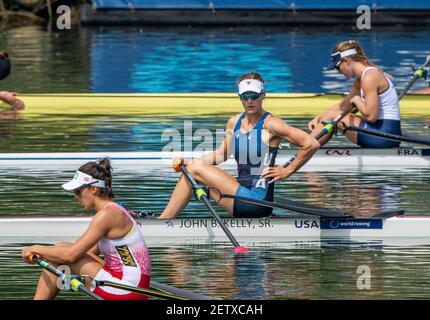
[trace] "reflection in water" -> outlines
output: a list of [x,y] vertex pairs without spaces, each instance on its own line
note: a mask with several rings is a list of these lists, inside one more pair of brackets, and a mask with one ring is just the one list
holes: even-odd
[[[361,215],[367,215],[377,211],[400,209],[406,210],[406,215],[430,215],[426,209],[430,204],[428,195],[430,191],[429,175],[430,169],[377,172],[345,172],[297,173],[278,185],[274,195],[329,208],[335,208]],[[78,202],[70,201],[72,195],[62,190],[60,186],[73,175],[73,171],[51,171],[45,168],[34,171],[30,169],[15,170],[0,169],[0,216],[49,215],[85,215]],[[150,210],[160,213],[168,201],[177,180],[178,174],[168,169],[160,171],[155,168],[150,170],[142,169],[135,171],[127,171],[114,167],[115,193],[118,201],[122,202],[129,208],[137,211]],[[207,209],[195,200],[183,212],[190,214],[207,214]],[[274,213],[286,213],[278,209]]]
[[[24,114],[14,121],[0,121],[0,137],[7,137],[2,146],[2,152],[75,152],[96,151],[107,152],[120,151],[124,152],[145,151],[161,152],[168,143],[162,136],[164,130],[169,129],[177,130],[183,140],[184,130],[184,124],[191,123],[194,135],[197,130],[206,129],[212,133],[213,147],[217,147],[217,132],[224,130],[226,122],[231,115],[220,114],[207,116],[182,116],[178,117],[154,115],[150,117],[138,118],[128,115],[115,116],[97,115],[45,115],[41,116],[35,115],[29,116]],[[427,124],[425,119],[411,118],[402,120],[402,128],[409,134],[430,135],[430,130],[423,127]],[[292,126],[307,130],[307,125],[310,118],[306,117],[298,117],[294,118],[284,117],[287,123]],[[327,146],[353,146],[346,138],[339,136],[331,139]],[[200,141],[193,141],[193,149],[202,142]]]
[[[326,241],[322,242],[312,242],[293,242],[285,243],[285,248],[268,246],[254,247],[252,252],[238,256],[233,253],[229,244],[163,247],[150,247],[153,264],[153,280],[204,294],[226,299],[411,299],[430,299],[430,245],[392,245],[379,242]],[[0,248],[0,299],[30,299],[33,294],[40,270],[37,266],[25,265],[20,258],[19,245],[8,245]],[[357,289],[358,268],[363,265],[368,267],[371,273],[370,289]],[[62,292],[58,299],[87,299],[75,293]]]
[[387,173],[376,173],[372,172],[370,176],[361,173],[346,173],[331,175],[333,174],[324,174],[316,172],[307,172],[302,174],[305,181],[310,187],[307,195],[309,200],[316,203],[321,203],[321,193],[331,197],[328,201],[338,202],[338,206],[346,208],[357,216],[373,216],[381,211],[396,210],[400,210],[402,186],[399,182],[391,181],[387,181]]

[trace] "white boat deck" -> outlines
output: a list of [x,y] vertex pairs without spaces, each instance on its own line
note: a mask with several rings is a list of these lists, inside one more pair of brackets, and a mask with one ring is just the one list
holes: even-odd
[[[386,219],[370,219],[366,218],[352,219],[321,219],[313,217],[279,217],[252,219],[242,218],[224,218],[225,223],[239,242],[243,241],[257,243],[275,243],[281,241],[295,241],[331,239],[368,240],[402,240],[413,239],[430,244],[430,216],[413,217],[409,216],[399,216]],[[0,225],[1,243],[21,242],[30,243],[35,242],[51,243],[61,241],[70,241],[80,236],[88,226],[91,217],[43,217],[39,218],[0,218]],[[214,241],[228,241],[223,231],[213,219],[201,217],[185,217],[177,219],[168,220],[146,219],[139,219],[141,230],[148,243],[152,244],[175,243],[190,243],[195,242],[202,243]]]
[[[172,159],[177,156],[183,156],[188,159],[199,157],[203,153],[191,152],[178,153],[168,152],[97,152],[61,153],[0,153],[0,168],[23,168],[69,170],[74,170],[85,162],[99,159],[103,157],[109,157],[114,167],[119,170],[160,169],[171,168]],[[302,169],[302,171],[329,171],[343,169],[376,170],[395,170],[401,168],[430,168],[430,148],[402,148],[384,149],[344,148],[321,148]],[[277,159],[277,164],[282,165],[296,153],[295,149],[280,150]],[[220,166],[226,169],[236,169],[236,163],[232,157]]]

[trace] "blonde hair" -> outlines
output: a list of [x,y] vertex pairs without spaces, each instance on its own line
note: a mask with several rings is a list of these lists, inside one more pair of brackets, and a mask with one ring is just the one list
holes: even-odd
[[355,61],[362,63],[366,65],[376,67],[380,69],[379,67],[378,67],[370,61],[361,46],[359,42],[355,40],[350,40],[346,41],[340,42],[333,48],[332,53],[338,52],[342,52],[351,49],[355,49],[357,53],[357,54],[348,57]]

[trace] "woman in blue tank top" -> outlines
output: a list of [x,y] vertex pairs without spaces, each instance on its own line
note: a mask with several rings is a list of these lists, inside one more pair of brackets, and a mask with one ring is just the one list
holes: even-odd
[[[262,105],[265,98],[264,81],[258,73],[249,73],[240,77],[238,81],[238,93],[245,112],[234,115],[228,120],[225,137],[218,149],[200,158],[192,160],[186,163],[188,170],[195,180],[205,185],[211,189],[211,197],[221,206],[235,217],[258,217],[269,216],[272,212],[271,208],[246,203],[237,199],[219,198],[215,191],[227,194],[262,200],[273,200],[274,182],[288,177],[295,172],[306,163],[320,146],[316,140],[302,130],[289,126],[281,119],[272,115],[264,110]],[[186,178],[182,176],[176,186],[169,202],[159,219],[168,219],[173,218],[186,207],[191,197],[192,188]],[[275,166],[277,151],[282,139],[300,147],[296,159],[286,168]],[[233,154],[237,163],[238,177],[233,176],[216,166],[229,158]],[[184,158],[178,158],[174,161],[185,163]]]

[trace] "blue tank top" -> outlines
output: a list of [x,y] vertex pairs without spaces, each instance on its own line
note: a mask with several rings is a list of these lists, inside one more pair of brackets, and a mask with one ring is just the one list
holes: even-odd
[[276,157],[278,151],[278,147],[271,147],[262,141],[262,131],[265,118],[271,113],[265,112],[254,127],[254,128],[247,133],[242,133],[240,129],[242,121],[246,114],[244,111],[241,115],[234,129],[234,154],[237,165],[238,175],[237,179],[240,184],[246,187],[266,187],[265,179],[261,179],[260,175],[264,169],[269,166],[271,167],[275,165]]

